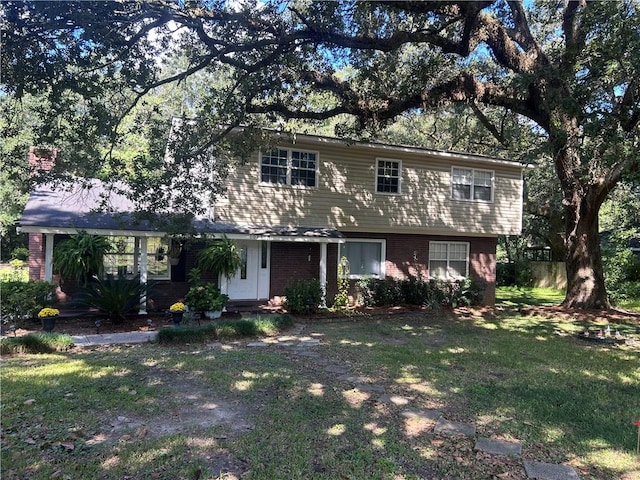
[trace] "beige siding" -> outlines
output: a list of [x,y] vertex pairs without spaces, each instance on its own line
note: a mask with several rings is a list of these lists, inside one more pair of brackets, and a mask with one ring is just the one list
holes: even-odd
[[[239,166],[229,177],[227,201],[218,203],[215,212],[220,221],[256,225],[282,225],[335,228],[347,232],[376,232],[495,235],[500,234],[519,234],[521,229],[522,191],[521,170],[519,166],[470,158],[461,158],[454,155],[433,155],[409,149],[405,150],[342,145],[335,142],[314,143],[298,142],[295,146],[282,142],[280,146],[318,152],[319,167],[318,188],[299,188],[281,185],[260,185],[260,170],[257,152],[246,165]],[[490,203],[451,200],[450,178],[452,165],[495,171],[494,202]],[[377,157],[402,161],[401,195],[375,194],[375,167]]]

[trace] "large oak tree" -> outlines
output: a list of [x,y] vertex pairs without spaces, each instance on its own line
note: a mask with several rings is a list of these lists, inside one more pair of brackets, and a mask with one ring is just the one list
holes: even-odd
[[[46,94],[50,98],[54,119],[81,110],[94,137],[110,138],[131,108],[157,87],[181,81],[201,73],[224,72],[226,80],[206,89],[193,107],[197,120],[182,127],[177,158],[201,158],[220,142],[219,126],[271,122],[276,125],[277,118],[318,120],[348,116],[356,121],[342,133],[362,133],[383,127],[403,113],[436,110],[450,104],[463,104],[472,109],[489,134],[504,143],[509,141],[507,132],[492,121],[491,110],[504,110],[515,116],[520,126],[543,135],[560,184],[565,224],[564,234],[568,282],[565,306],[588,308],[608,307],[598,235],[598,210],[609,193],[624,176],[638,169],[638,139],[640,115],[640,13],[634,1],[584,2],[453,1],[325,2],[204,1],[176,2],[163,0],[154,2],[8,2],[2,5],[3,31],[2,67],[6,93],[18,97],[28,93]],[[178,52],[189,59],[184,69],[163,76],[162,60]],[[84,98],[80,108],[68,99]]]

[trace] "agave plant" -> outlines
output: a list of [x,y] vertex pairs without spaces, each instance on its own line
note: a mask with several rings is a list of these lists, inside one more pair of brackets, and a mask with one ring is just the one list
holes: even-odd
[[139,275],[132,278],[128,278],[123,276],[116,277],[109,275],[104,279],[96,278],[90,283],[86,285],[81,289],[73,303],[79,306],[94,308],[105,314],[115,323],[122,323],[126,318],[126,314],[138,312],[141,304],[141,300],[144,296],[149,294],[149,286],[140,283],[140,279]]

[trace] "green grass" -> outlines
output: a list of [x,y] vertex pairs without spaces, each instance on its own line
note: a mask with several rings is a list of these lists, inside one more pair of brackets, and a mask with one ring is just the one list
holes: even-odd
[[[521,316],[513,311],[479,310],[431,315],[422,313],[309,323],[302,334],[321,339],[316,358],[299,355],[290,347],[246,347],[234,340],[217,349],[198,344],[116,346],[70,353],[13,356],[2,359],[3,419],[2,478],[127,478],[230,479],[232,473],[250,479],[298,478],[302,479],[489,478],[508,473],[523,475],[520,460],[483,457],[472,450],[476,439],[435,435],[432,423],[411,422],[399,414],[405,409],[438,409],[449,419],[475,423],[479,436],[520,440],[526,459],[571,464],[583,479],[609,480],[640,477],[640,462],[635,454],[637,430],[632,421],[640,419],[640,365],[638,348],[592,345],[571,335],[585,327],[580,321]],[[378,402],[379,392],[362,392],[325,369],[327,364],[342,366],[393,394],[410,399],[407,407]],[[624,325],[640,340],[636,323]],[[228,420],[216,425],[215,418]]]
[[564,299],[565,291],[548,288],[522,287],[496,287],[496,304],[499,306],[511,306],[528,305],[533,306],[556,305],[561,303]]
[[68,350],[73,347],[73,339],[68,335],[53,333],[36,333],[18,337],[8,337],[0,340],[0,354],[5,355],[9,354],[32,353],[51,353]]
[[637,299],[621,301],[616,307],[625,310],[640,312],[640,298]]

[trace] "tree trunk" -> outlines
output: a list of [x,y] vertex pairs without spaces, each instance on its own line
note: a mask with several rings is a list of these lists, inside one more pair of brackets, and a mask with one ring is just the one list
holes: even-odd
[[598,213],[601,202],[596,187],[589,187],[586,193],[574,203],[567,205],[566,212],[566,259],[567,289],[563,306],[584,309],[608,309],[610,305],[605,287],[598,224]]
[[555,154],[556,171],[561,185],[565,210],[565,256],[567,280],[567,289],[562,306],[583,309],[609,309],[610,305],[605,286],[600,244],[598,215],[600,207],[606,197],[608,187],[603,178],[599,177],[581,162],[579,145],[581,136],[578,119],[569,115],[561,114],[555,117],[558,121],[555,125],[561,127],[553,130],[550,139]]

